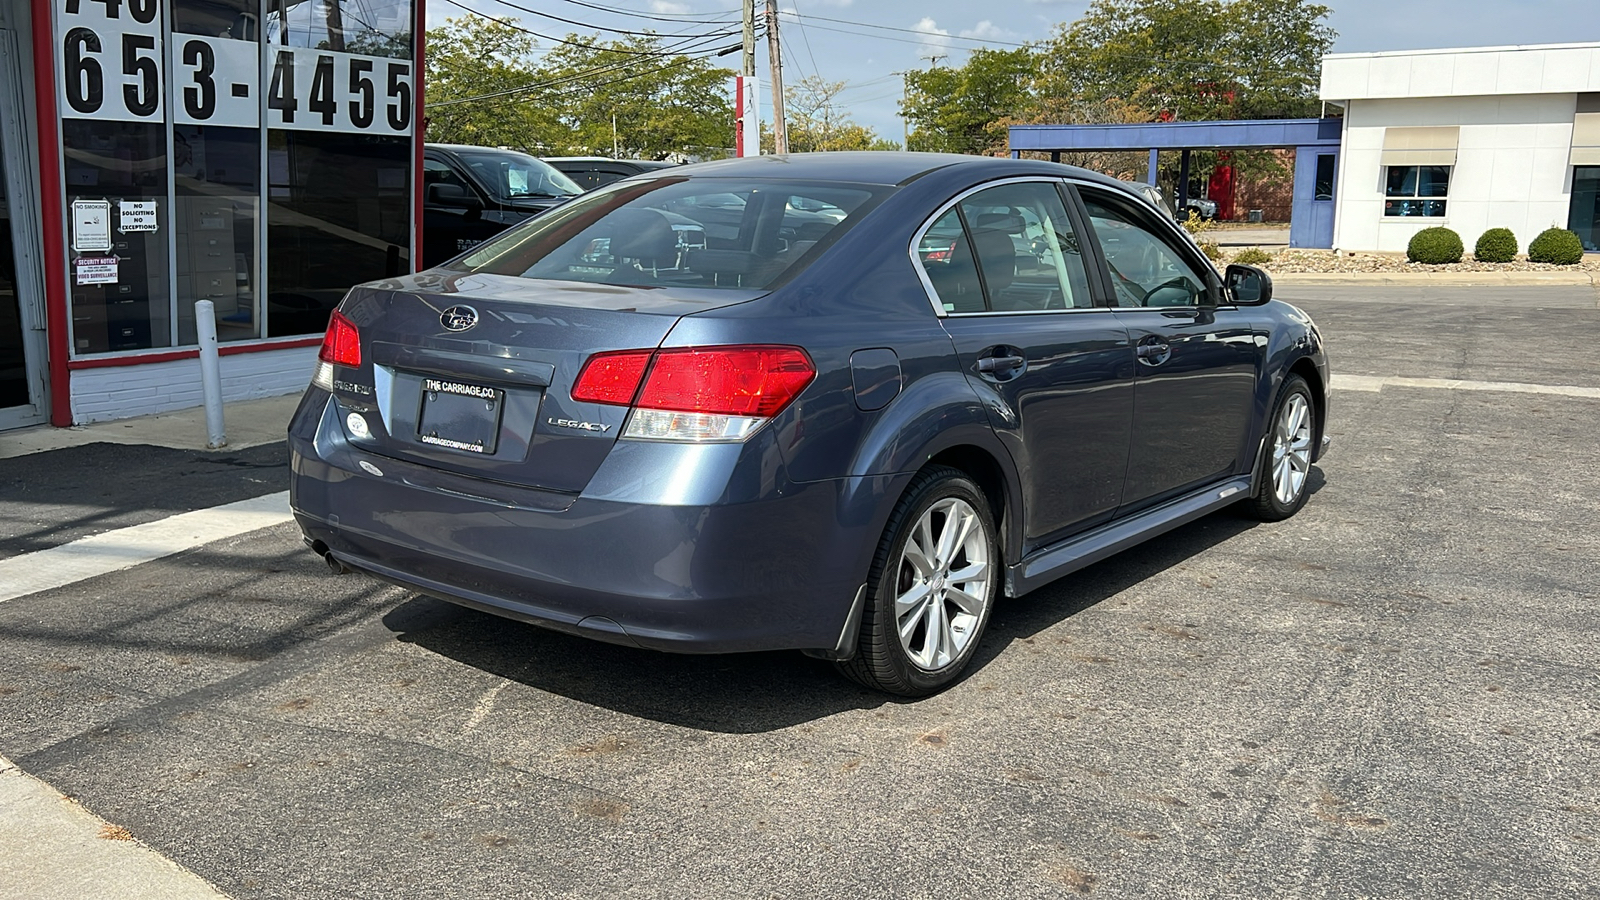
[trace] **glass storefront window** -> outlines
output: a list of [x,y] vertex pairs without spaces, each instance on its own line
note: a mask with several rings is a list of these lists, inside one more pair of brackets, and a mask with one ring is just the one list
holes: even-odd
[[62,125],[67,212],[72,261],[70,278],[73,349],[78,354],[163,347],[171,345],[167,242],[167,129],[163,124],[67,118]]
[[174,127],[173,148],[175,185],[176,293],[180,344],[194,344],[197,339],[193,303],[203,299],[213,302],[219,341],[260,338],[255,289],[259,215],[260,129],[181,125]]
[[1441,217],[1445,215],[1451,166],[1391,166],[1387,167],[1384,216]]
[[312,334],[325,330],[329,314],[353,284],[411,272],[409,248],[412,216],[410,184],[412,144],[409,138],[346,133],[272,129],[268,138],[269,193],[267,257],[269,266],[267,323],[269,336]]
[[412,6],[410,0],[365,0],[355,3],[336,0],[266,0],[266,25],[267,43],[278,46],[299,47],[379,57],[410,58],[412,54]]
[[0,165],[0,409],[24,405],[30,402],[27,378],[27,366],[13,252],[10,210],[6,194],[6,179],[4,169]]
[[1578,234],[1586,251],[1600,251],[1600,166],[1580,166],[1574,168],[1568,228]]
[[222,342],[259,338],[262,334],[257,300],[261,150],[258,95],[234,87],[259,81],[258,31],[259,0],[171,0],[174,56],[172,149],[174,186],[175,295],[179,345],[196,343],[195,302],[206,299],[213,303],[218,336]]
[[[53,16],[69,245],[74,355],[193,345],[197,342],[196,302],[211,301],[221,341],[312,335],[324,330],[329,312],[354,284],[411,272],[416,84],[412,0],[151,0],[134,4],[108,3],[56,4]],[[511,172],[505,189],[534,191],[534,178]]]

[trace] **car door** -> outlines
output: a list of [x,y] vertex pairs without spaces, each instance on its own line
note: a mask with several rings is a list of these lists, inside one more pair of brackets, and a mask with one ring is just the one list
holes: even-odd
[[1107,188],[1078,184],[1075,189],[1095,238],[1117,318],[1125,326],[1136,348],[1133,435],[1121,514],[1134,512],[1228,475],[1247,471],[1254,460],[1246,443],[1265,352],[1249,312],[1218,303],[1224,298],[1215,272],[1171,223],[1164,222],[1134,199]]
[[1126,328],[1097,297],[1083,253],[1081,229],[1065,206],[1056,180],[1018,180],[967,193],[936,214],[918,234],[915,251],[918,266],[967,377],[988,407],[992,426],[1010,452],[1022,479],[1024,532],[1030,546],[1038,546],[1109,519],[1120,503],[1132,424],[1132,353]]
[[471,248],[504,230],[505,224],[485,216],[486,207],[490,205],[487,196],[444,156],[427,155],[424,159],[424,173],[423,266],[431,268]]

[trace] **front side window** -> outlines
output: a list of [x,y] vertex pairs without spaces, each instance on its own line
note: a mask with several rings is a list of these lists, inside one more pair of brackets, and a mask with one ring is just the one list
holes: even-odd
[[1199,305],[1206,294],[1206,279],[1171,246],[1149,228],[1144,217],[1135,212],[1129,203],[1088,190],[1082,190],[1083,199],[1101,249],[1108,264],[1118,307],[1166,307]]
[[1386,170],[1385,206],[1383,215],[1395,217],[1440,217],[1445,216],[1451,166],[1388,166]]
[[543,161],[527,155],[508,151],[487,152],[463,151],[458,154],[478,178],[502,203],[522,198],[566,198],[583,193],[583,189],[562,173]]
[[495,239],[453,264],[469,271],[541,279],[635,286],[678,286],[704,288],[769,288],[806,264],[856,223],[893,189],[869,185],[698,178],[677,178],[621,185],[581,197]]

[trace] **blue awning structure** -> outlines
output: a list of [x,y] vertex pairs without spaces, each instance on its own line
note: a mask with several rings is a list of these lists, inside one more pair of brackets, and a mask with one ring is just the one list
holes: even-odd
[[1197,150],[1264,149],[1296,149],[1296,162],[1289,246],[1331,248],[1334,207],[1331,190],[1318,191],[1318,157],[1333,156],[1331,166],[1320,166],[1325,171],[1335,171],[1342,137],[1342,118],[1312,118],[1304,119],[1206,121],[1102,125],[1014,125],[1009,127],[1009,146],[1013,157],[1029,151],[1048,153],[1057,162],[1063,152],[1104,151],[1150,151],[1148,177],[1153,184],[1159,151],[1182,151],[1184,177],[1180,177],[1180,192],[1186,192],[1189,151]]
[[1010,149],[1015,153],[1023,151],[1095,151],[1278,148],[1309,146],[1339,148],[1343,119],[1314,119],[1208,121],[1104,125],[1010,125]]

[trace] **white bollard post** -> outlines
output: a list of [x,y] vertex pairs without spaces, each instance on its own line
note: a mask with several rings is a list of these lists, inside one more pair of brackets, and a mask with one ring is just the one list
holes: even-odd
[[220,368],[214,306],[211,300],[200,300],[195,303],[199,348],[199,356],[208,440],[207,449],[220,449],[227,444],[224,428],[222,393],[220,379]]

